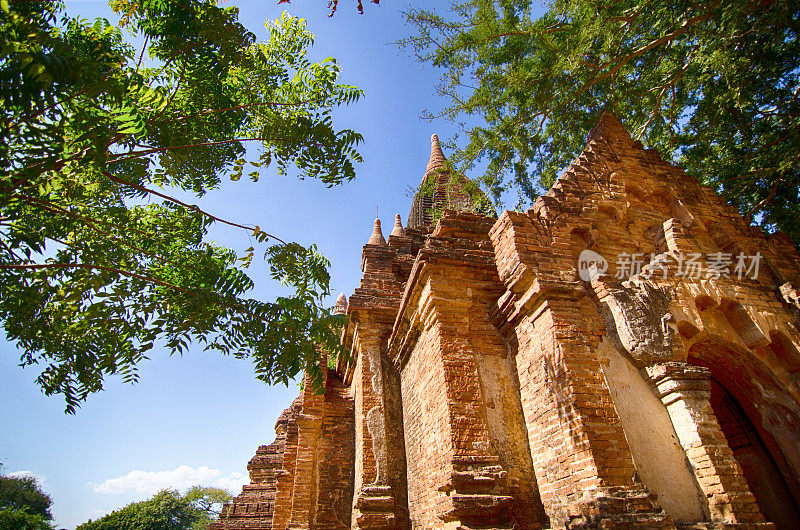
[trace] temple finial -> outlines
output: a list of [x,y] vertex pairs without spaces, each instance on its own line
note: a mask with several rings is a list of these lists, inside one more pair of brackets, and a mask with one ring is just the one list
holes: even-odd
[[430,159],[427,165],[426,174],[432,170],[442,166],[446,158],[445,158],[441,148],[438,136],[435,133],[431,138],[431,150]]
[[395,219],[395,223],[392,231],[390,236],[405,236],[405,232],[402,225],[401,218],[400,214],[396,214]]
[[344,293],[340,293],[336,301],[334,310],[334,314],[345,314],[347,311],[347,304],[348,306],[347,298]]
[[381,222],[377,217],[374,222],[373,230],[371,235],[367,243],[373,245],[380,245],[384,246],[387,244],[381,230]]

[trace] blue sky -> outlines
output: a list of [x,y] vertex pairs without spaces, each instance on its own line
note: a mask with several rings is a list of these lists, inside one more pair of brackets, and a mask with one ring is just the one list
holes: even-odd
[[[0,458],[4,472],[31,472],[41,477],[54,500],[53,513],[59,527],[69,528],[137,500],[143,500],[162,487],[186,488],[197,483],[227,486],[237,492],[246,474],[246,464],[259,445],[272,442],[276,417],[297,396],[297,387],[268,387],[256,380],[250,363],[191,348],[183,357],[168,357],[164,351],[151,351],[151,360],[140,365],[141,382],[133,386],[109,379],[104,391],[92,397],[74,416],[65,415],[63,398],[44,396],[35,384],[36,370],[18,368],[19,353],[14,345],[0,340]],[[264,20],[277,18],[283,10],[308,19],[308,27],[317,36],[312,58],[336,57],[343,69],[343,81],[358,85],[367,93],[364,99],[338,113],[338,126],[356,129],[366,136],[356,180],[330,190],[314,180],[302,181],[264,171],[258,184],[245,180],[229,182],[198,204],[219,216],[254,224],[284,239],[316,244],[332,263],[333,292],[351,294],[360,279],[360,252],[369,236],[377,206],[387,235],[398,212],[405,224],[411,201],[406,190],[420,183],[429,155],[431,133],[447,138],[454,132],[453,124],[419,120],[421,110],[438,108],[440,101],[433,95],[437,71],[422,68],[410,55],[391,44],[409,31],[400,12],[405,5],[385,0],[379,7],[365,2],[365,15],[357,15],[354,0],[341,0],[336,16],[328,19],[324,0],[300,0],[280,5],[270,0],[227,0],[226,4],[240,6],[240,22],[265,39]],[[67,0],[69,12],[89,18],[112,15],[102,0]],[[264,270],[249,269],[257,284],[252,296],[267,300],[279,292]],[[212,238],[241,251],[251,245],[245,235],[218,228]]]

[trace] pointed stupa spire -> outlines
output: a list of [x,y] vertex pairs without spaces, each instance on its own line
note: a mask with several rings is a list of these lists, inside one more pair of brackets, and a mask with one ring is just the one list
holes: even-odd
[[347,298],[344,293],[340,293],[336,301],[334,310],[334,314],[345,314],[347,311],[347,304],[348,306]]
[[373,230],[371,235],[367,243],[373,245],[380,245],[384,246],[387,244],[381,230],[381,222],[377,217],[374,222]]
[[395,219],[395,223],[392,231],[390,235],[393,236],[405,236],[405,232],[402,225],[401,218],[400,214],[396,214]]
[[445,160],[446,160],[441,148],[438,136],[434,133],[431,137],[431,151],[430,158],[426,170],[426,174],[433,170],[442,166]]
[[[451,175],[449,171],[436,171],[445,165],[446,159],[442,151],[438,136],[434,133],[431,137],[431,154],[422,183],[413,200],[407,223],[407,228],[415,229],[428,227],[432,227],[436,223],[435,214],[446,209],[460,211],[475,211],[477,199],[472,196],[475,192],[467,192],[468,179],[460,174]],[[480,213],[494,216],[494,212],[487,209],[484,213],[482,209]]]

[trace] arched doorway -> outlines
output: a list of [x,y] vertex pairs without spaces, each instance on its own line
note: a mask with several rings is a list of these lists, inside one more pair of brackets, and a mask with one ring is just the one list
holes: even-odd
[[757,431],[737,401],[716,379],[712,379],[711,396],[712,408],[730,447],[745,476],[747,482],[763,514],[768,521],[773,522],[778,530],[796,528],[800,519],[800,512],[774,460]]
[[688,363],[708,367],[712,376],[711,406],[720,426],[764,517],[779,529],[796,529],[800,518],[800,490],[796,467],[787,462],[787,454],[793,456],[798,449],[793,436],[785,437],[787,427],[779,414],[783,403],[792,404],[793,410],[785,410],[793,418],[797,413],[797,407],[787,390],[773,375],[768,367],[764,364],[748,349],[716,335],[706,335],[688,348]]

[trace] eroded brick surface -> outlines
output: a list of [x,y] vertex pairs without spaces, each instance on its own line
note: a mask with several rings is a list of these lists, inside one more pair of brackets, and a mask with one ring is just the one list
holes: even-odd
[[248,530],[265,530],[272,529],[278,477],[283,474],[283,466],[287,435],[290,424],[295,425],[294,417],[303,405],[299,398],[282,413],[275,425],[276,439],[272,444],[260,446],[255,455],[248,464],[251,484],[243,487],[243,491],[230,503],[223,506],[219,521],[209,526],[209,530],[237,529]]
[[[387,239],[377,222],[362,255],[363,280],[348,301],[342,296],[336,306],[351,317],[341,339],[350,354],[327,374],[325,395],[304,392],[278,422],[276,442],[261,447],[249,466],[252,482],[225,510],[216,528],[663,528],[722,529],[789,528],[800,519],[800,486],[800,257],[784,235],[764,236],[710,190],[634,141],[614,117],[605,114],[589,137],[585,150],[528,212],[504,212],[498,219],[447,209],[434,225],[433,205],[461,208],[463,203],[440,193],[427,202],[415,199],[411,229],[397,223]],[[604,257],[609,268],[581,277],[579,258],[586,249]],[[737,257],[760,256],[759,274],[736,275]],[[668,462],[648,445],[654,439],[674,449]],[[443,152],[434,141],[428,171],[442,166]],[[659,472],[680,478],[682,491],[668,481],[652,479]],[[652,264],[641,271],[628,269],[630,257]],[[731,256],[727,274],[716,274],[723,256]],[[675,507],[690,494],[692,509]],[[652,415],[629,405],[637,399]],[[689,259],[702,273],[688,274]]]

